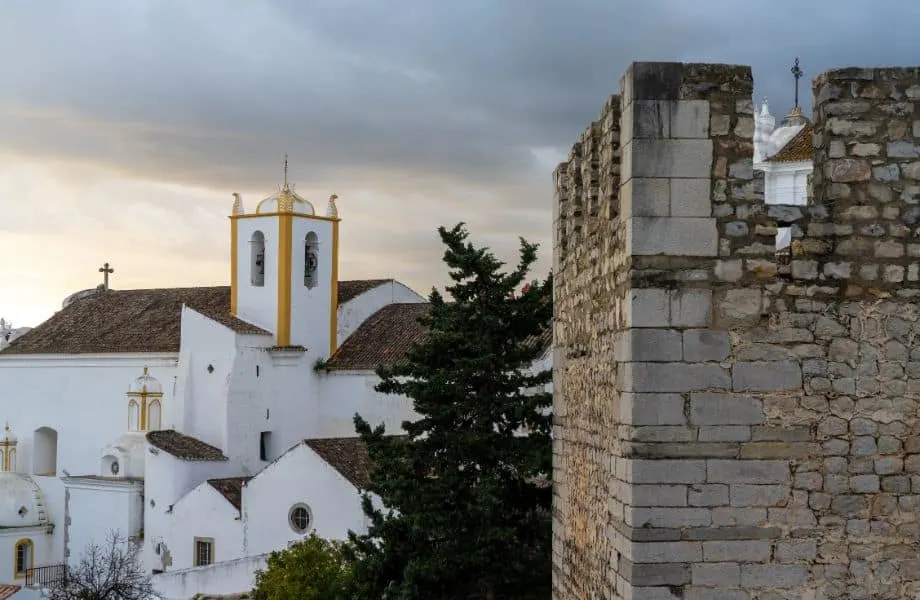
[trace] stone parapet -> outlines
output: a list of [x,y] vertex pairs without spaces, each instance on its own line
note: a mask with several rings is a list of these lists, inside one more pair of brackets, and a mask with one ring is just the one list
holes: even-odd
[[[826,73],[815,79],[815,168],[809,206],[765,205],[762,179],[753,173],[752,76],[747,66],[635,63],[623,77],[620,96],[614,96],[556,171],[555,271],[554,590],[556,599],[663,599],[920,598],[920,561],[915,550],[920,526],[920,314],[916,302],[920,249],[920,72],[916,69],[844,69]],[[788,267],[776,258],[777,229],[788,227],[792,238]]]

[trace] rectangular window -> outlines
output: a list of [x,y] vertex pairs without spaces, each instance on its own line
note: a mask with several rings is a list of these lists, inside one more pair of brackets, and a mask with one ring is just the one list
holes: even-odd
[[270,451],[270,446],[271,432],[262,431],[260,435],[260,459],[263,461],[269,461]]
[[213,539],[207,538],[195,538],[195,545],[194,566],[206,566],[214,563],[214,543]]

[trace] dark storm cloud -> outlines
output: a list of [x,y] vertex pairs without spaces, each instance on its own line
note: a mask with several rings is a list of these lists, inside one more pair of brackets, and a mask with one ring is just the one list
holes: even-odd
[[273,2],[153,0],[90,2],[6,0],[0,22],[0,57],[5,81],[0,90],[0,145],[26,154],[92,157],[128,171],[205,184],[274,185],[281,152],[290,152],[305,180],[329,181],[344,177],[373,180],[386,174],[410,174],[490,185],[529,180],[546,187],[546,166],[535,162],[531,148],[567,148],[617,86],[619,77],[632,60],[694,60],[753,64],[759,97],[767,94],[778,117],[791,105],[790,60],[800,54],[807,74],[802,96],[810,103],[809,77],[830,66],[917,62],[912,33],[920,14],[916,1],[886,2],[884,10],[845,9],[839,2],[632,1],[594,0],[466,0],[462,2],[347,0],[288,0]]

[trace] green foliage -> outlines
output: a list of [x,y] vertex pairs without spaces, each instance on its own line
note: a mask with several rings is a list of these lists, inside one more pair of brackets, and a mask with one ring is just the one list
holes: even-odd
[[252,594],[253,600],[350,600],[347,590],[351,580],[351,571],[343,556],[343,543],[326,540],[311,533],[308,538],[291,544],[286,550],[272,552],[267,561],[267,569],[256,572],[256,584]]
[[446,288],[452,300],[448,301],[435,289],[430,295],[430,315],[422,320],[429,328],[427,339],[409,349],[406,363],[378,370],[378,391],[412,398],[419,420],[402,424],[409,436],[385,436],[383,425],[373,428],[357,414],[355,424],[377,466],[368,489],[383,499],[384,509],[377,511],[366,494],[363,506],[371,524],[367,535],[350,534],[352,544],[347,553],[355,568],[355,598],[397,600],[498,598],[543,599],[551,597],[551,487],[547,484],[552,470],[550,395],[541,389],[552,380],[550,370],[532,373],[529,368],[542,352],[552,316],[552,279],[522,287],[536,256],[536,246],[521,239],[519,264],[509,273],[487,248],[477,248],[467,242],[468,233],[462,223],[452,229],[438,228],[446,248],[444,259],[454,283]]

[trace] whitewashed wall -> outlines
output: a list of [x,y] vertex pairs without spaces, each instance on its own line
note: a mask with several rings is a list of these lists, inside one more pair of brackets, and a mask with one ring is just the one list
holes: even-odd
[[119,482],[71,481],[66,482],[69,492],[69,512],[71,520],[68,544],[70,555],[67,561],[70,565],[78,563],[89,544],[105,545],[107,540],[106,536],[111,531],[117,532],[126,538],[137,536],[143,526],[143,486],[141,483]]
[[214,561],[221,562],[243,558],[243,527],[238,510],[229,503],[227,499],[205,481],[176,503],[165,522],[165,529],[162,533],[163,541],[171,554],[172,565],[168,570],[179,570],[194,567],[194,538],[210,538],[214,540]]
[[329,539],[346,539],[348,530],[363,532],[365,525],[358,492],[352,484],[305,445],[299,445],[254,478],[243,488],[244,552],[248,555],[262,554],[283,548],[290,542],[302,539],[309,534],[298,534],[290,526],[288,516],[293,505],[303,503],[310,507],[315,532],[320,536]]
[[[275,331],[277,322],[278,260],[278,221],[276,217],[252,217],[237,219],[238,235],[238,314],[243,320],[257,325],[269,331]],[[264,286],[251,286],[251,246],[250,242],[255,231],[262,231],[265,241],[265,265]]]
[[337,342],[339,346],[368,318],[385,306],[394,303],[409,303],[426,302],[425,298],[406,286],[394,280],[390,280],[355,297],[339,306],[337,310]]
[[163,600],[188,600],[197,594],[220,595],[230,595],[249,591],[254,587],[256,570],[265,570],[267,562],[267,555],[249,557],[225,563],[163,573],[152,577],[152,585]]
[[22,585],[25,580],[15,578],[15,545],[19,540],[28,539],[32,541],[34,550],[33,557],[33,566],[40,566],[51,564],[53,553],[52,536],[48,535],[46,527],[31,527],[33,528],[0,529],[0,583],[14,583]]
[[387,433],[397,433],[402,431],[401,423],[406,420],[414,420],[419,418],[412,408],[412,401],[405,397],[378,393],[373,388],[381,381],[372,371],[331,371],[318,376],[319,386],[318,437],[352,437],[356,436],[353,418],[356,412],[373,427],[382,422],[385,426]]
[[[293,217],[292,234],[291,313],[291,344],[303,346],[318,356],[328,356],[330,343],[330,326],[332,306],[332,225],[331,221],[301,217]],[[308,288],[304,285],[305,239],[310,232],[315,233],[318,241],[317,264],[314,288]]]

